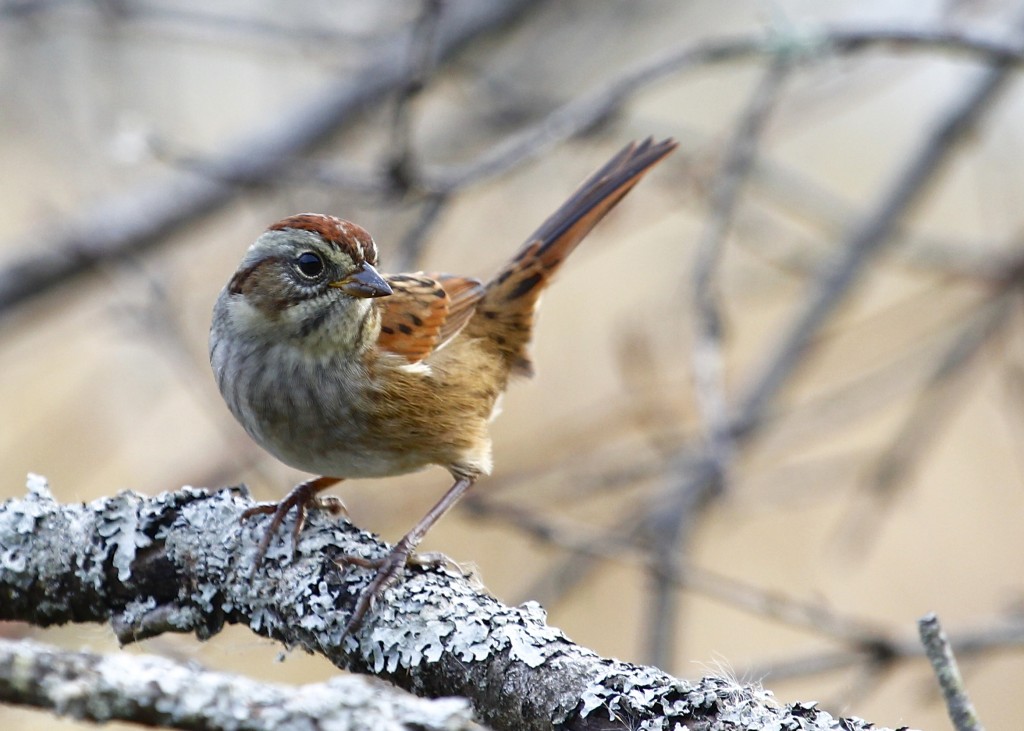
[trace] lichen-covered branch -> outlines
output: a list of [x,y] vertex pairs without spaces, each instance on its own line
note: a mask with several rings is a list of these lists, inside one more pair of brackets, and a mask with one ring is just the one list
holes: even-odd
[[343,555],[381,556],[387,547],[349,524],[315,512],[303,532],[295,559],[286,539],[272,544],[263,568],[253,573],[253,552],[265,524],[260,519],[241,524],[239,514],[252,503],[238,488],[213,491],[189,488],[152,497],[126,492],[87,504],[58,505],[42,478],[32,477],[26,498],[7,500],[0,508],[0,619],[18,619],[41,625],[68,622],[110,622],[123,642],[174,630],[207,638],[227,623],[247,624],[256,633],[323,655],[339,667],[376,674],[422,696],[466,696],[482,721],[498,729],[675,728],[683,723],[690,729],[736,728],[865,729],[870,725],[858,719],[838,719],[807,704],[777,705],[768,692],[714,676],[690,683],[654,669],[606,659],[571,642],[562,632],[547,625],[539,605],[504,606],[467,578],[445,569],[416,569],[383,597],[354,636],[342,635],[355,598],[371,577],[368,570],[340,566],[331,558]]
[[454,698],[426,700],[360,676],[342,675],[325,682],[296,687],[259,682],[240,676],[210,671],[158,657],[123,654],[107,655],[66,651],[29,641],[0,640],[0,701],[46,709],[63,716],[100,723],[118,720],[163,727],[200,731],[230,729],[241,731],[299,730],[346,731],[362,727],[390,731],[483,731],[474,721],[468,702]]

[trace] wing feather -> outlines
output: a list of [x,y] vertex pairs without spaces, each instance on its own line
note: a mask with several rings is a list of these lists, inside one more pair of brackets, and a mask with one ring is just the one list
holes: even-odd
[[453,275],[416,273],[384,276],[393,289],[393,294],[379,301],[382,308],[382,325],[378,343],[383,350],[403,356],[411,363],[419,362],[451,340],[469,320],[484,292],[481,282],[475,279]]

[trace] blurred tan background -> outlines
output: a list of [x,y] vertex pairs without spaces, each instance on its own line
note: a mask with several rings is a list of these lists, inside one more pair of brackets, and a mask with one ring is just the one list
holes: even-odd
[[[0,271],[41,254],[102,202],[123,196],[132,215],[148,215],[135,196],[172,175],[210,176],[209,166],[256,131],[281,125],[338,80],[363,74],[387,39],[397,39],[424,91],[402,102],[391,92],[344,119],[329,142],[145,250],[104,259],[92,272],[0,309],[0,484],[6,496],[22,495],[26,472],[44,473],[61,501],[87,501],[125,488],[145,492],[246,482],[260,500],[275,498],[303,477],[262,454],[235,424],[218,395],[205,358],[210,307],[249,243],[270,223],[295,211],[324,211],[355,220],[375,234],[385,271],[400,265],[487,277],[589,172],[632,138],[675,136],[681,144],[594,233],[544,298],[534,351],[538,377],[512,387],[494,429],[496,472],[476,487],[475,501],[442,521],[423,546],[475,567],[486,586],[506,603],[538,599],[568,636],[604,655],[659,664],[683,678],[726,671],[765,684],[782,702],[817,700],[831,711],[890,726],[949,727],[930,672],[915,648],[916,618],[934,609],[952,637],[978,641],[961,659],[969,690],[988,728],[1014,728],[1024,713],[1021,615],[1024,524],[1021,300],[1013,284],[1024,215],[1024,90],[1014,77],[931,182],[898,235],[864,269],[754,433],[732,445],[722,489],[690,516],[690,532],[671,550],[690,585],[660,594],[672,609],[671,627],[652,627],[657,591],[647,572],[651,536],[623,524],[640,508],[657,515],[665,491],[692,478],[707,422],[694,388],[694,268],[699,244],[713,219],[715,179],[771,60],[764,51],[688,67],[644,86],[583,134],[563,142],[555,125],[505,172],[461,186],[431,218],[414,174],[473,161],[557,111],[672,51],[729,38],[766,38],[794,64],[770,96],[752,172],[742,181],[712,288],[722,309],[724,397],[733,406],[766,361],[852,228],[875,212],[894,178],[984,66],[983,57],[937,45],[895,49],[874,45],[834,54],[821,44],[826,29],[935,29],[1013,42],[1022,8],[1002,2],[725,2],[668,0],[540,2],[434,65],[418,62],[417,49],[433,41],[421,2],[51,2],[23,0],[0,4]],[[305,683],[338,672],[321,659],[289,652],[244,630],[230,629],[208,643],[167,636],[125,651],[159,653],[278,681]],[[339,490],[357,524],[395,541],[448,486],[448,474],[436,468],[407,478],[347,483]],[[106,627],[76,626],[44,631],[8,624],[5,633],[101,651],[118,652]],[[414,184],[408,192],[389,187],[384,165],[399,152],[406,124]],[[28,729],[74,726],[44,714],[0,708],[0,727]],[[605,556],[584,563],[572,546]]]

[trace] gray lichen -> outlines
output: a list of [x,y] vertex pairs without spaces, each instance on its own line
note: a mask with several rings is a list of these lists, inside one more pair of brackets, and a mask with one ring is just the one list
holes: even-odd
[[607,667],[582,694],[581,718],[600,713],[609,720],[634,719],[632,727],[640,731],[657,731],[682,727],[693,719],[706,718],[710,729],[750,729],[784,731],[849,731],[873,729],[874,725],[855,718],[839,719],[809,703],[782,706],[776,703],[772,694],[758,686],[743,686],[726,677],[705,677],[692,685],[670,678],[655,669],[610,662]]
[[[375,612],[373,625],[360,634],[356,647],[361,653],[372,655],[374,672],[395,673],[399,668],[412,669],[424,662],[436,662],[443,652],[449,652],[464,662],[475,662],[507,651],[510,661],[523,662],[528,668],[537,668],[568,641],[561,631],[546,625],[546,612],[533,601],[520,607],[509,607],[495,603],[485,617],[480,615],[480,594],[466,582],[454,582],[433,574],[411,577],[400,589],[400,601],[380,603]],[[444,602],[439,602],[439,583],[444,583]]]
[[[703,728],[860,729],[870,726],[858,719],[837,719],[809,705],[779,706],[767,692],[715,677],[691,683],[655,670],[606,659],[571,642],[562,632],[547,625],[544,610],[534,602],[517,607],[504,606],[455,570],[414,568],[376,603],[363,625],[350,637],[343,632],[355,599],[373,573],[335,560],[342,555],[380,556],[387,548],[346,522],[313,512],[293,558],[290,534],[272,542],[263,567],[253,572],[253,553],[267,521],[239,521],[240,513],[252,504],[240,490],[207,491],[189,488],[152,497],[124,493],[86,505],[57,506],[40,480],[33,479],[27,498],[7,501],[0,510],[0,597],[0,616],[46,623],[66,621],[112,621],[123,642],[168,631],[186,631],[208,638],[226,623],[246,624],[257,633],[324,656],[340,667],[377,674],[421,695],[466,695],[486,721],[497,728],[538,729],[560,725],[579,729],[619,721],[643,729]],[[49,603],[38,600],[53,586],[65,587]]]
[[473,721],[472,709],[464,699],[424,700],[366,678],[345,675],[325,683],[294,687],[259,682],[154,657],[127,655],[98,655],[62,651],[29,641],[16,642],[0,640],[0,696],[19,698],[22,703],[49,709],[60,715],[97,722],[128,720],[181,728],[214,728],[230,731],[241,729],[346,731],[368,727],[385,731],[472,731],[482,728]]

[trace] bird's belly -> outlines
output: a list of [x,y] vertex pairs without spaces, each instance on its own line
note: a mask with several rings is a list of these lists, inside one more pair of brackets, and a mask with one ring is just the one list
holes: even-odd
[[[490,472],[490,442],[485,433],[485,416],[458,404],[454,396],[434,397],[433,390],[424,397],[422,385],[417,391],[409,383],[402,393],[414,391],[416,401],[398,399],[395,389],[383,389],[361,361],[337,357],[321,363],[299,358],[288,348],[234,342],[222,344],[212,355],[215,374],[229,408],[257,444],[287,465],[308,473],[341,478],[373,478],[407,474],[434,464],[476,473]],[[392,377],[421,378],[425,375],[398,370]],[[246,374],[231,380],[223,376],[229,372]],[[444,382],[431,382],[431,389],[445,387]],[[277,368],[264,367],[267,362],[277,362]],[[286,371],[287,379],[275,374]]]
[[414,448],[415,442],[400,434],[371,434],[365,429],[366,415],[358,410],[352,411],[336,403],[328,412],[321,412],[316,420],[318,427],[310,428],[306,418],[301,417],[262,419],[258,417],[247,419],[248,432],[260,446],[291,467],[314,474],[343,478],[361,478],[394,476],[417,471],[436,461],[436,455]]
[[371,447],[347,448],[344,444],[336,442],[330,445],[324,444],[321,450],[314,452],[306,450],[289,450],[286,445],[263,444],[265,448],[285,463],[297,469],[314,474],[346,478],[371,478],[393,476],[417,471],[433,463],[429,456],[405,449],[390,450]]
[[[252,438],[264,449],[289,466],[309,473],[344,478],[381,477],[413,472],[431,464],[431,456],[410,447],[409,440],[398,434],[371,434],[366,427],[372,413],[380,409],[374,397],[365,386],[368,376],[358,362],[337,358],[324,363],[313,363],[297,357],[287,348],[257,347],[249,343],[229,343],[225,342],[213,358],[215,374],[244,371],[247,375],[230,381],[218,376],[218,384],[230,409]],[[287,380],[274,377],[275,370],[289,373]],[[278,369],[264,367],[267,362],[279,363]],[[240,367],[255,363],[263,367]]]

